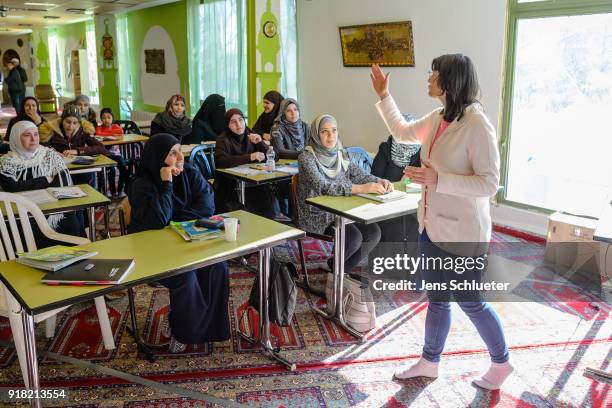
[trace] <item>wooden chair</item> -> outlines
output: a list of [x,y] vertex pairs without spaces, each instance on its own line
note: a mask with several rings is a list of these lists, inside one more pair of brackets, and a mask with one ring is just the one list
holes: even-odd
[[[310,285],[306,263],[305,254],[303,244],[303,239],[298,239],[297,242],[300,255],[300,261],[303,274],[303,280],[297,283],[298,286],[312,294],[325,298],[325,293],[323,291],[312,288]],[[297,192],[299,180],[299,173],[292,176],[290,190],[290,197],[292,212],[292,223],[298,228],[300,228],[297,204]],[[332,243],[334,239],[332,236],[305,231],[307,237],[327,241]]]
[[[19,195],[5,192],[0,192],[0,223],[0,258],[2,262],[15,259],[18,252],[33,251],[37,250],[30,221],[30,216],[35,221],[42,234],[52,240],[78,245],[89,243],[88,239],[58,233],[50,228],[42,212],[35,203]],[[26,353],[23,335],[23,325],[20,314],[22,307],[8,289],[0,281],[0,315],[8,317],[25,385],[29,387],[26,366]],[[95,303],[105,348],[109,350],[116,348],[105,302],[103,297],[96,297]],[[33,316],[35,323],[46,320],[46,338],[54,337],[56,315],[69,306],[37,314]],[[13,207],[18,208],[16,217]]]
[[38,100],[39,106],[48,105],[53,105],[53,110],[47,111],[46,109],[45,111],[41,110],[41,113],[56,113],[58,104],[57,102],[57,98],[53,89],[50,84],[40,84],[35,86],[34,93],[37,100]]

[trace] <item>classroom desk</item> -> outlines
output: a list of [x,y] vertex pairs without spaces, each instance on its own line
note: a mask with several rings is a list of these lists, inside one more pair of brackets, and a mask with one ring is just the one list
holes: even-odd
[[71,163],[67,165],[68,170],[71,175],[76,174],[80,174],[94,172],[97,176],[98,172],[102,172],[102,182],[101,187],[98,182],[98,186],[104,193],[107,185],[107,175],[105,169],[109,167],[114,167],[118,164],[115,161],[104,155],[98,155],[95,162],[89,165],[79,165]]
[[[90,241],[96,241],[95,220],[95,208],[101,206],[106,206],[106,212],[111,201],[104,195],[89,185],[85,184],[78,185],[87,195],[86,197],[63,199],[56,201],[37,204],[38,207],[42,210],[43,214],[48,215],[87,209],[90,226],[89,230],[90,232],[89,237]],[[105,225],[106,229],[108,230],[108,225]],[[105,216],[105,221],[107,220]]]
[[[33,315],[75,303],[90,300],[108,293],[173,276],[202,267],[248,254],[255,251],[259,251],[260,313],[261,318],[260,327],[261,338],[257,341],[239,333],[250,341],[261,345],[265,354],[283,364],[291,370],[295,370],[295,364],[289,362],[274,351],[270,336],[268,310],[268,296],[269,262],[271,258],[271,247],[306,236],[302,231],[244,211],[235,211],[228,214],[240,219],[240,231],[236,242],[227,242],[223,237],[200,242],[186,242],[168,227],[160,230],[151,230],[95,242],[79,247],[98,252],[97,258],[135,259],[135,267],[120,285],[98,286],[73,286],[67,285],[51,286],[39,282],[45,272],[19,264],[14,261],[3,262],[0,274],[0,278],[22,307],[21,316],[24,326],[24,336],[26,347],[28,377],[31,389],[40,389],[34,333]],[[32,406],[40,406],[40,400],[31,400]]]
[[[344,316],[344,308],[342,300],[344,268],[345,225],[350,221],[369,224],[414,213],[416,212],[421,196],[420,192],[408,194],[406,198],[387,203],[381,203],[358,196],[322,196],[306,199],[307,203],[335,215],[334,256],[334,289],[331,304],[331,312],[326,312],[317,308],[313,309],[324,317],[335,321],[350,334],[363,341],[365,336],[348,326]],[[405,184],[402,180],[393,184],[396,190],[405,191]]]
[[[245,205],[245,187],[247,183],[258,185],[277,182],[291,179],[293,175],[292,174],[275,171],[273,172],[264,172],[251,175],[247,175],[234,171],[233,168],[229,168],[221,169],[217,168],[216,171],[221,173],[225,176],[236,180],[237,182],[238,197],[241,204]],[[276,162],[276,166],[287,165],[292,164],[297,162],[297,160],[291,159],[281,159]],[[259,163],[249,163],[249,164],[236,167],[250,167]],[[260,164],[265,164],[265,162],[261,162]]]
[[112,136],[118,138],[115,140],[101,140],[102,144],[108,147],[117,145],[121,145],[139,143],[145,142],[150,138],[144,135],[132,134],[126,134],[124,135]]

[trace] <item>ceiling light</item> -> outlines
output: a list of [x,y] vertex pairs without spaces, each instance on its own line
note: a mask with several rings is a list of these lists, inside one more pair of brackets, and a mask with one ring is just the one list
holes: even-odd
[[24,17],[26,16],[16,15],[11,15],[7,16],[7,18],[20,19],[26,18]]
[[50,7],[54,7],[57,5],[53,3],[45,3],[29,2],[25,2],[24,5],[31,6],[41,6]]
[[55,16],[47,15],[42,18],[47,19],[58,19],[61,17],[57,16]]
[[24,27],[30,27],[34,26],[32,24],[28,24],[20,23],[19,26]]
[[84,12],[84,14],[89,15],[93,15],[94,13],[94,11],[88,10]]
[[71,13],[80,14],[86,13],[85,12],[86,10],[82,8],[69,8],[64,11]]

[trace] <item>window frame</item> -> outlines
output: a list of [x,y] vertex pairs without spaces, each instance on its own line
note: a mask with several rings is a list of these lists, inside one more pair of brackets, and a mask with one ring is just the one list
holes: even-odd
[[495,202],[517,208],[543,213],[549,215],[556,211],[550,209],[518,202],[507,199],[507,191],[509,167],[509,155],[511,139],[510,134],[510,129],[512,113],[512,99],[514,82],[515,62],[516,55],[517,25],[519,19],[584,15],[595,14],[612,13],[612,2],[608,0],[544,0],[525,3],[519,3],[519,0],[509,0],[507,13],[506,34],[506,43],[504,67],[502,79],[502,94],[501,125],[499,142],[501,159],[500,178],[500,185],[505,187],[498,192]]

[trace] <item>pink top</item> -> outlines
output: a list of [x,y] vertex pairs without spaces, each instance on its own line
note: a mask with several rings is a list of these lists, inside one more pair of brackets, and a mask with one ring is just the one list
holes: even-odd
[[[431,154],[431,153],[436,142],[449,125],[451,123],[442,119],[431,144],[428,153],[428,159],[430,158]],[[426,219],[425,216],[427,213],[427,186],[425,187],[424,198],[424,219]]]
[[450,122],[448,122],[443,119],[442,119],[432,142],[430,146],[428,154],[428,158],[430,158],[431,154],[431,153],[436,142],[441,135],[446,129],[449,126]]

